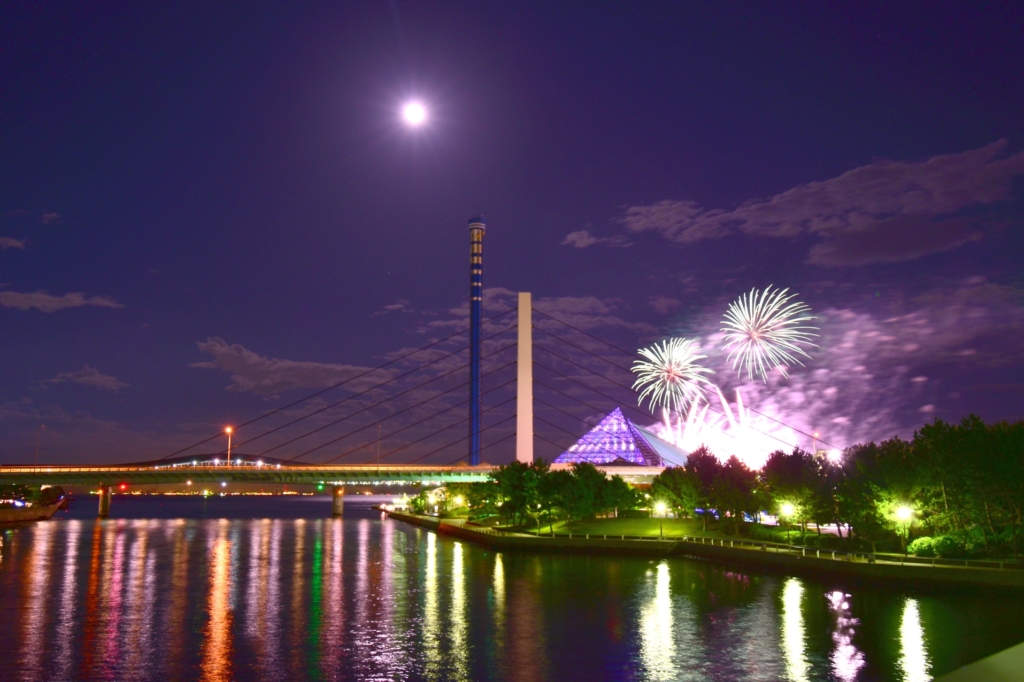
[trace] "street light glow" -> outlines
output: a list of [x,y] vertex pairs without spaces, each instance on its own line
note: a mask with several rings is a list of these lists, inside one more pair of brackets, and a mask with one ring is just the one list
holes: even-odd
[[664,502],[660,502],[656,503],[656,509],[657,513],[664,515],[666,512],[666,506]]
[[792,516],[795,512],[795,508],[793,504],[786,502],[781,505],[781,514],[784,516]]
[[841,460],[842,456],[842,452],[838,449],[831,449],[828,453],[828,457],[829,461],[833,463],[837,463]]
[[910,507],[906,506],[900,506],[896,511],[896,515],[897,519],[903,522],[909,521],[913,515],[913,511]]
[[402,109],[402,116],[406,123],[413,127],[418,127],[424,124],[427,118],[427,111],[423,104],[417,101],[412,101],[405,104]]
[[227,426],[224,431],[225,431],[226,434],[230,434],[233,433],[233,429],[231,426]]

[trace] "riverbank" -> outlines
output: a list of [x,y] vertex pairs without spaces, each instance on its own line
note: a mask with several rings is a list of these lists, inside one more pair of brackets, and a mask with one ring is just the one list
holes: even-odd
[[442,519],[399,512],[387,512],[391,517],[441,534],[453,536],[500,551],[527,551],[658,556],[685,556],[760,570],[823,577],[835,576],[856,581],[912,584],[921,587],[955,588],[972,587],[1024,590],[1024,570],[1017,564],[973,565],[987,562],[961,562],[957,566],[941,560],[912,561],[896,555],[881,555],[801,548],[773,543],[744,540],[731,540],[701,537],[663,538],[580,534],[547,536],[503,532],[469,523],[459,519]]

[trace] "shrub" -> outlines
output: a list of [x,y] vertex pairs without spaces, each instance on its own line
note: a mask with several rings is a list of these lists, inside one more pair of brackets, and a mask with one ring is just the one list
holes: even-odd
[[965,554],[965,548],[956,537],[949,535],[936,536],[932,540],[932,545],[935,556],[946,558],[962,558]]
[[929,537],[920,537],[911,542],[907,549],[908,553],[920,557],[935,557],[936,553],[933,544],[933,538]]

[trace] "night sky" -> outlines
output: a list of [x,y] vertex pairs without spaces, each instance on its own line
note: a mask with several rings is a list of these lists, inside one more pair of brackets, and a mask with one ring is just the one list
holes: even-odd
[[[1019,4],[763,3],[272,3],[7,3],[0,15],[0,463],[31,462],[40,423],[40,462],[138,461],[158,457],[358,374],[355,381],[238,431],[240,440],[353,395],[349,401],[241,448],[254,454],[409,388],[401,397],[270,454],[288,457],[394,412],[389,428],[410,427],[384,444],[385,452],[427,435],[390,459],[447,463],[465,451],[465,442],[431,452],[464,434],[459,355],[441,359],[421,375],[401,373],[466,344],[457,338],[367,375],[364,371],[465,328],[468,313],[468,217],[485,214],[485,317],[508,311],[518,291],[532,291],[537,309],[627,350],[675,335],[698,339],[726,396],[741,386],[749,405],[838,447],[912,432],[934,418],[958,420],[973,411],[987,420],[1024,419],[1024,12]],[[791,288],[817,314],[822,337],[807,366],[762,383],[745,382],[728,367],[716,336],[725,305],[747,290],[768,285]],[[637,405],[629,391],[609,383],[600,395],[553,375],[543,380],[592,406],[539,392],[538,415],[561,428],[539,424],[538,453],[549,458],[617,404]],[[584,366],[627,385],[630,377],[590,353],[629,366],[628,356],[544,317],[537,325],[572,342],[560,371],[586,382]],[[485,443],[509,435],[513,369],[489,375]],[[309,461],[322,461],[376,438],[375,426],[320,449]],[[514,330],[487,341],[491,369],[507,365]],[[428,108],[427,124],[412,129],[400,117],[402,104],[415,98]],[[512,439],[485,452],[486,461],[508,461]],[[433,404],[453,409],[436,419],[420,401],[451,388]],[[487,327],[498,333],[515,320],[509,313]],[[341,461],[367,461],[374,445]],[[218,440],[190,452],[217,451]]]

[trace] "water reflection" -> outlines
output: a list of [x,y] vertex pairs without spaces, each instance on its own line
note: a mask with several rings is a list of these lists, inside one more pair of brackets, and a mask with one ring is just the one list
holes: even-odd
[[904,682],[924,682],[931,679],[929,657],[925,642],[925,635],[921,621],[918,601],[908,597],[905,602],[900,627],[900,645],[901,653],[899,661],[899,666],[902,673]]
[[832,591],[827,596],[830,610],[834,618],[834,623],[832,637],[835,647],[832,653],[831,658],[833,672],[836,678],[844,682],[851,682],[857,679],[858,671],[864,666],[864,655],[853,644],[853,638],[855,634],[855,626],[859,625],[859,620],[850,615],[850,603],[851,595],[840,591]]
[[[994,652],[984,648],[1008,633],[1024,637],[1024,625],[1014,618],[1024,601],[1012,595],[994,601],[965,595],[908,599],[868,588],[830,592],[810,581],[757,576],[681,559],[500,554],[393,522],[353,518],[343,520],[161,521],[64,521],[7,530],[0,574],[0,607],[10,618],[0,626],[0,679],[433,679],[558,680],[562,679],[707,680],[924,680],[937,672],[931,635],[957,626],[957,651],[943,653],[941,665],[953,667]],[[936,614],[924,629],[923,614]]]
[[77,620],[74,616],[76,611],[77,575],[79,568],[77,564],[82,521],[74,520],[68,523],[64,559],[62,563],[63,573],[59,611],[62,615],[58,622],[56,635],[57,639],[56,664],[54,678],[59,679],[71,679],[74,660],[73,640],[78,626]]
[[228,521],[220,521],[218,533],[211,549],[211,565],[207,613],[208,621],[204,633],[201,668],[204,680],[232,680],[232,644],[231,627],[233,618],[230,595],[231,587],[231,542],[228,537]]
[[26,569],[24,579],[28,608],[21,621],[24,634],[24,661],[26,672],[33,678],[42,676],[45,631],[50,611],[49,597],[48,593],[51,561],[50,555],[53,530],[52,524],[39,524],[34,527],[30,558],[26,563]]
[[809,679],[808,675],[810,667],[806,655],[806,637],[802,607],[802,600],[804,589],[800,581],[794,577],[785,581],[782,593],[782,643],[787,676],[792,682],[805,682]]
[[673,607],[670,589],[670,576],[668,563],[664,561],[657,566],[655,576],[655,587],[653,597],[644,608],[641,617],[641,653],[648,680],[666,680],[675,679],[676,671],[673,661],[675,654],[673,638]]
[[463,561],[463,543],[456,541],[453,551],[451,601],[451,638],[452,666],[452,678],[458,680],[468,679],[468,655],[467,636],[468,624],[466,610],[466,591]]
[[432,533],[426,533],[426,560],[423,591],[424,597],[423,636],[425,667],[428,679],[434,679],[439,675],[441,660],[439,644],[440,636],[438,604],[437,555],[437,536]]

